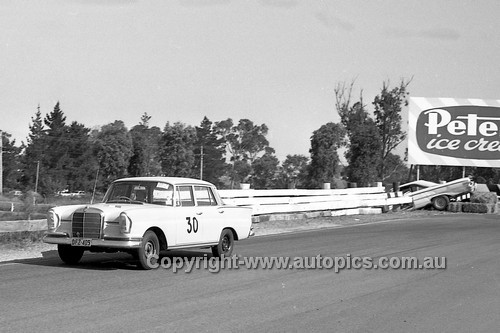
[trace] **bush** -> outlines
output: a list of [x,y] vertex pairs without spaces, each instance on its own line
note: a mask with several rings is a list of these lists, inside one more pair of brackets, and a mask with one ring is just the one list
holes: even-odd
[[473,192],[471,196],[470,201],[472,203],[492,204],[496,204],[498,202],[498,198],[496,194],[497,193],[487,192]]
[[497,205],[495,204],[475,203],[463,203],[462,210],[463,212],[470,213],[492,214],[497,212]]
[[448,205],[448,206],[447,210],[451,212],[462,212],[463,210],[463,203],[461,202],[450,202]]

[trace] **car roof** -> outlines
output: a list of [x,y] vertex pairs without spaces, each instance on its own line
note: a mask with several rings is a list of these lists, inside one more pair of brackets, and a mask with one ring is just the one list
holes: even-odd
[[185,184],[202,185],[214,186],[214,185],[206,181],[201,180],[192,178],[178,177],[167,177],[156,176],[152,177],[131,177],[118,179],[114,182],[131,181],[149,181],[164,182],[169,183],[173,185]]
[[426,187],[430,187],[435,186],[440,184],[428,181],[422,180],[418,180],[416,181],[415,181],[400,185],[400,188],[409,186],[414,185]]

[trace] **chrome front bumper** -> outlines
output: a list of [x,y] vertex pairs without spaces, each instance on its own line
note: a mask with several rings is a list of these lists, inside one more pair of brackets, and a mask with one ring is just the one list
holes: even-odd
[[[140,238],[111,237],[105,237],[102,239],[91,239],[91,247],[114,248],[124,248],[128,249],[139,248],[141,245],[142,239]],[[51,244],[62,244],[71,245],[72,241],[72,237],[65,233],[56,233],[52,232],[46,234],[43,238],[43,242]]]

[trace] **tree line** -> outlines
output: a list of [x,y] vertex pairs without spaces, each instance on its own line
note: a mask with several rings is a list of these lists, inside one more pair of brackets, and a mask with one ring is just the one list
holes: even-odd
[[242,119],[235,123],[231,118],[213,123],[206,116],[198,126],[167,122],[163,129],[149,125],[151,116],[144,112],[138,124],[128,130],[121,119],[92,130],[75,121],[67,125],[65,115],[58,101],[52,112],[43,117],[39,108],[31,120],[27,142],[17,147],[10,134],[2,132],[4,157],[3,176],[5,189],[33,190],[47,196],[63,191],[104,191],[114,179],[130,176],[171,176],[201,178],[215,184],[221,188],[238,188],[241,183],[249,183],[255,188],[283,188],[294,182],[307,166],[307,156],[287,155],[287,160],[281,165],[267,139],[268,128],[265,124],[257,125],[248,119]]
[[[151,116],[144,112],[139,122],[129,130],[120,119],[93,130],[75,121],[68,124],[59,102],[50,113],[42,116],[39,106],[31,120],[27,142],[17,146],[9,133],[2,132],[3,154],[3,182],[5,190],[12,189],[30,190],[49,196],[63,190],[76,191],[104,191],[114,179],[130,176],[172,176],[202,178],[221,188],[239,188],[240,183],[249,183],[255,189],[280,188],[319,188],[324,183],[331,183],[337,188],[340,178],[364,186],[379,181],[388,182],[405,181],[411,176],[404,159],[394,151],[407,136],[402,127],[402,110],[407,104],[409,80],[402,79],[397,86],[391,88],[388,82],[384,82],[381,90],[372,103],[374,110],[371,114],[363,101],[362,90],[358,98],[353,98],[354,80],[350,84],[338,83],[335,89],[335,107],[340,117],[340,123],[328,123],[311,133],[309,155],[288,155],[281,164],[266,137],[269,129],[265,124],[258,125],[248,119],[241,119],[235,123],[231,118],[214,122],[205,117],[198,126],[167,122],[163,129],[149,124]],[[438,181],[436,171],[458,179],[462,169],[450,167],[425,167],[420,170],[423,179]],[[498,174],[495,169],[487,170],[472,170],[498,182]],[[345,150],[346,166],[342,165],[339,155],[339,149]]]

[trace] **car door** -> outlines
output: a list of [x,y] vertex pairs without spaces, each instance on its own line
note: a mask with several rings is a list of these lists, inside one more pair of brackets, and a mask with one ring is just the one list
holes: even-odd
[[203,225],[203,237],[206,242],[218,242],[222,229],[222,225],[224,221],[221,221],[223,217],[219,209],[219,205],[216,199],[212,189],[210,186],[198,185],[193,187],[196,201],[196,212],[198,219]]
[[196,205],[193,188],[193,185],[179,185],[177,188],[176,198],[177,204],[177,208],[180,213],[177,217],[177,245],[180,246],[187,245],[185,246],[200,244],[204,243],[204,234],[203,236],[205,218]]

